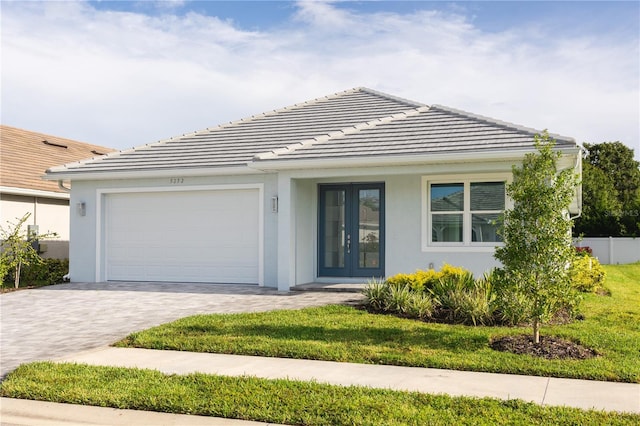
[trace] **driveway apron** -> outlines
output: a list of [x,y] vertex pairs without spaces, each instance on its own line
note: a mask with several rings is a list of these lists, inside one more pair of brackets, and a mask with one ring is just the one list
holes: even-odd
[[2,378],[22,363],[55,358],[68,354],[111,344],[131,333],[193,314],[255,312],[279,309],[291,309],[356,301],[362,296],[352,293],[314,292],[280,293],[273,289],[247,285],[174,283],[147,283],[111,282],[107,283],[69,283],[29,290],[24,290],[0,295],[0,374]]

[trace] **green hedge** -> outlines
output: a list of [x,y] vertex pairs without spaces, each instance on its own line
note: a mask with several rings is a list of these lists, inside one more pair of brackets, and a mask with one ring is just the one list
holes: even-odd
[[[68,274],[69,268],[69,259],[41,259],[41,262],[28,265],[22,267],[20,281],[20,287],[49,285],[62,283],[64,275]],[[14,270],[9,270],[4,279],[3,285],[8,286],[13,286],[14,280]]]

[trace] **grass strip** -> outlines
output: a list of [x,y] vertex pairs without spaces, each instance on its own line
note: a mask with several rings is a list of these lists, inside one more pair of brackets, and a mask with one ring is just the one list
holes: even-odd
[[192,414],[296,425],[451,425],[544,424],[549,425],[586,424],[636,425],[640,420],[638,415],[590,411],[561,407],[545,407],[517,400],[504,401],[486,398],[481,399],[375,389],[353,386],[345,387],[307,382],[193,374],[185,376],[165,375],[156,371],[45,362],[38,362],[21,366],[9,375],[0,387],[0,395],[6,397],[183,414]]
[[640,264],[606,266],[609,277],[607,285],[611,290],[612,296],[586,295],[582,307],[586,319],[566,325],[544,327],[541,334],[559,336],[595,349],[601,355],[588,360],[548,360],[526,355],[518,355],[495,351],[489,347],[490,338],[498,336],[531,333],[529,328],[507,327],[477,327],[430,323],[370,313],[348,306],[337,306],[241,314],[221,314],[192,316],[130,335],[115,346],[295,358],[450,369],[640,383]]

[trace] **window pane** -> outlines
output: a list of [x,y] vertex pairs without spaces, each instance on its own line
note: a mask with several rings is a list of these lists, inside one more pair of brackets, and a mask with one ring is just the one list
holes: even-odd
[[471,183],[470,193],[471,201],[471,211],[488,210],[504,210],[505,204],[505,186],[504,182],[484,182],[480,183]]
[[327,190],[324,195],[325,196],[324,203],[324,268],[339,268],[344,267],[345,261],[345,190]]
[[462,242],[462,238],[463,234],[462,230],[463,222],[463,214],[432,214],[432,242]]
[[359,252],[359,257],[358,264],[359,268],[375,268],[379,267],[380,255],[380,189],[361,189],[358,194],[359,200],[358,222]]
[[430,207],[431,211],[462,211],[464,207],[464,184],[432,184],[431,187]]
[[503,241],[497,233],[499,214],[472,214],[472,242],[498,242]]

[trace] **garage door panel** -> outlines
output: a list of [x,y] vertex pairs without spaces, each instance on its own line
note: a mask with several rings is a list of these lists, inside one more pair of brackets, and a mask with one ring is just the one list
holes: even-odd
[[236,190],[188,191],[180,192],[109,194],[106,201],[105,258],[107,280],[258,283],[260,227],[259,214],[259,191],[255,189]]
[[242,268],[240,267],[217,267],[203,268],[199,266],[178,265],[168,266],[165,263],[160,265],[150,265],[140,268],[128,268],[125,264],[122,268],[114,267],[112,274],[121,274],[128,277],[125,281],[197,282],[223,283],[256,283],[258,278],[253,267]]

